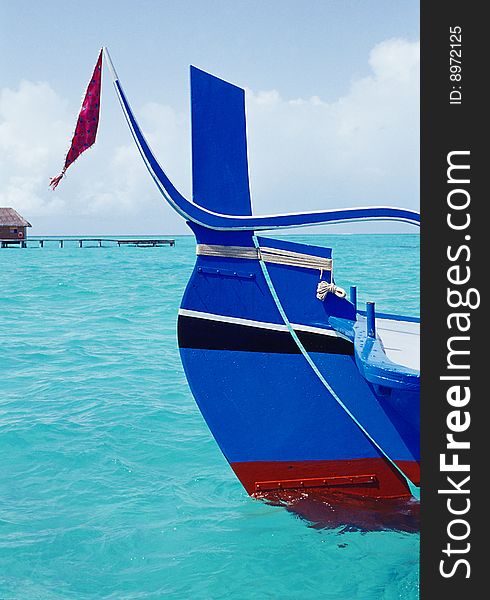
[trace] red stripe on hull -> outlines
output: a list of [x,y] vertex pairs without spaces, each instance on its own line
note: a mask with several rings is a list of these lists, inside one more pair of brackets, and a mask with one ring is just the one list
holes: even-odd
[[[324,461],[278,461],[236,462],[230,464],[236,475],[250,495],[266,496],[270,494],[276,496],[282,492],[287,494],[294,490],[307,491],[309,495],[326,496],[332,493],[341,493],[369,498],[409,498],[411,495],[405,480],[398,471],[383,458]],[[397,464],[417,485],[420,479],[420,468],[418,462],[404,461],[397,461]]]
[[395,461],[396,464],[415,485],[420,486],[420,463],[413,461]]

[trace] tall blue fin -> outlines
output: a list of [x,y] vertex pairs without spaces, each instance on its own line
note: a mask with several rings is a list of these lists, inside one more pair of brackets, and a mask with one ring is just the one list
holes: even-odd
[[232,215],[251,215],[247,151],[246,127],[244,90],[191,66],[192,157],[193,199],[196,204],[214,212]]

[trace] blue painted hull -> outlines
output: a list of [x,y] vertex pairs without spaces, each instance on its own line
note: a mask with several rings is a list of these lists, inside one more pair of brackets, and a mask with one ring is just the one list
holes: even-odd
[[392,220],[419,224],[421,215],[408,209],[378,206],[261,216],[252,215],[249,186],[244,90],[191,67],[192,105],[192,148],[193,200],[185,199],[173,185],[154,156],[136,120],[106,50],[118,98],[139,151],[157,187],[169,204],[185,219],[197,238],[198,258],[182,302],[178,324],[179,347],[188,383],[215,439],[249,494],[301,490],[318,493],[337,491],[378,498],[409,496],[419,479],[419,371],[390,362],[373,330],[374,322],[361,315],[332,280],[331,250],[256,237],[254,232],[325,223],[364,220]]
[[[378,388],[362,376],[356,363],[354,343],[345,336],[339,335],[330,325],[330,317],[355,318],[355,309],[348,300],[331,295],[325,302],[318,301],[315,292],[321,274],[315,270],[276,264],[269,266],[269,273],[287,316],[308,353],[333,390],[332,395],[315,374],[289,333],[271,295],[258,260],[199,256],[182,302],[178,327],[180,352],[186,375],[199,408],[223,453],[250,493],[257,493],[256,485],[276,472],[278,483],[307,478],[315,483],[314,488],[340,489],[344,492],[379,497],[409,496],[406,482],[394,470],[385,457],[337,402],[335,394],[348,406],[406,475],[418,484],[419,444],[418,413],[418,390]],[[279,246],[283,249],[302,254],[331,256],[331,250],[261,238],[261,246]],[[345,475],[363,476],[374,475],[373,484],[347,485],[343,480],[335,487],[335,478]],[[318,479],[329,480],[328,486],[315,485]],[[329,281],[329,273],[321,276]]]

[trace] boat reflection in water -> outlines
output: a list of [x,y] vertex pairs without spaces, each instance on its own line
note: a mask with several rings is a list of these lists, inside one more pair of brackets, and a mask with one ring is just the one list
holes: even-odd
[[306,492],[295,491],[288,494],[273,492],[255,496],[273,506],[282,506],[289,512],[306,521],[309,527],[316,529],[338,529],[342,532],[349,531],[399,531],[409,533],[418,533],[420,529],[420,502],[414,498],[392,499],[369,499],[350,496],[344,493],[340,494],[311,495]]

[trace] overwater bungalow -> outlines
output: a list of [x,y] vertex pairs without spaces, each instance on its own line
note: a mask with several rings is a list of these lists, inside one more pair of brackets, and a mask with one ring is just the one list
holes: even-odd
[[27,228],[32,226],[29,222],[20,215],[15,209],[8,207],[0,207],[0,245],[3,247],[15,243],[22,245],[27,237]]

